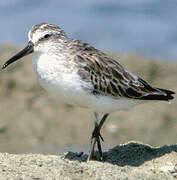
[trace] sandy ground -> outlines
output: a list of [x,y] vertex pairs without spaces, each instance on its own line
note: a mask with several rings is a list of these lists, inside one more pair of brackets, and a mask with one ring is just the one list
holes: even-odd
[[86,156],[85,154],[81,156],[77,153],[69,152],[59,156],[53,155],[30,154],[26,155],[17,155],[5,153],[0,153],[0,179],[5,180],[49,180],[117,180],[133,180],[137,179],[152,180],[172,180],[177,178],[177,145],[165,146],[156,148],[146,145],[134,142],[130,142],[130,143],[117,146],[104,153],[105,158],[103,162],[93,161],[85,162]]
[[[37,153],[56,154],[63,151],[64,146],[71,150],[76,149],[76,151],[84,149],[84,152],[88,147],[93,126],[92,113],[90,110],[77,108],[67,104],[61,104],[52,99],[47,92],[40,87],[33,72],[32,65],[32,56],[30,55],[8,67],[8,68],[0,72],[0,152],[17,153]],[[177,139],[177,97],[171,103],[155,102],[139,105],[129,111],[122,111],[111,114],[104,126],[102,130],[102,134],[104,138],[104,148],[108,149],[118,144],[124,143],[133,140],[156,146],[175,144]],[[177,62],[173,62],[155,61],[151,59],[146,59],[134,54],[129,54],[118,58],[113,55],[109,55],[118,59],[123,66],[130,71],[137,74],[153,85],[158,87],[170,89],[177,92]],[[21,48],[7,45],[0,47],[0,65],[2,65],[6,60],[17,52]]]

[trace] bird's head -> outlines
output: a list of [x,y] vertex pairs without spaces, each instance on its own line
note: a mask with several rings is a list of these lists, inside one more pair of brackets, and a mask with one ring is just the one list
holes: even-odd
[[18,53],[12,57],[4,64],[2,68],[4,69],[5,68],[12,63],[25,56],[34,52],[43,53],[53,53],[53,52],[61,49],[67,42],[68,38],[63,30],[57,26],[52,24],[45,23],[41,23],[34,26],[32,28],[29,32],[28,35],[28,43],[26,47]]

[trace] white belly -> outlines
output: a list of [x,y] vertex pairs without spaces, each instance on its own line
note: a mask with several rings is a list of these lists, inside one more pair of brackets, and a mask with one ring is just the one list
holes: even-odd
[[57,62],[57,60],[50,59],[50,62],[48,57],[42,55],[36,60],[34,60],[34,70],[41,85],[42,86],[54,96],[62,102],[71,104],[76,105],[80,105],[80,107],[83,103],[83,97],[87,95],[87,92],[84,91],[80,85],[81,81],[79,77],[76,72],[76,71],[71,70],[71,72],[67,72],[69,71],[61,64]]
[[76,71],[71,70],[70,73],[62,64],[57,61],[43,55],[42,55],[36,60],[34,60],[34,70],[41,85],[48,91],[56,98],[61,102],[68,103],[74,105],[81,106],[79,107],[91,108],[93,111],[98,112],[102,112],[107,113],[119,110],[120,109],[126,109],[137,104],[137,102],[133,100],[125,98],[115,99],[108,97],[99,96],[95,96],[88,91],[82,88],[82,84],[87,82],[83,82],[80,78]]

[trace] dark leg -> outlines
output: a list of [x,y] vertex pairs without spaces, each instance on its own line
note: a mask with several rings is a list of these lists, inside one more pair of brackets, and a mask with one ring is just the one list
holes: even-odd
[[[87,161],[91,160],[92,156],[93,157],[95,145],[96,144],[96,140],[97,139],[93,138],[93,132],[94,132],[93,130],[91,140],[91,144],[88,157],[87,160]],[[94,113],[94,125],[95,125],[94,129],[97,127],[98,127],[98,115],[95,111]]]
[[[104,114],[101,120],[97,129],[96,130],[97,131],[95,137],[96,135],[96,140],[98,149],[99,151],[100,157],[102,160],[103,156],[101,145],[100,139],[100,137],[103,142],[104,140],[102,136],[101,137],[100,131],[109,114]],[[95,129],[93,130],[95,131]]]
[[99,150],[100,157],[102,160],[103,155],[101,145],[100,138],[103,142],[104,141],[102,135],[101,137],[100,131],[103,125],[109,114],[104,114],[99,124],[98,123],[98,114],[96,113],[94,113],[94,122],[95,126],[93,131],[92,133],[91,144],[90,151],[88,156],[87,161],[91,159],[93,157],[94,153],[95,144],[97,143],[98,150]]

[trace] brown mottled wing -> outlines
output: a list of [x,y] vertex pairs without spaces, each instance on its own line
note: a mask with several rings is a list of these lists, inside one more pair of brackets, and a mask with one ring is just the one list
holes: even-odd
[[109,58],[107,55],[96,49],[95,49],[87,44],[83,43],[81,47],[82,51],[75,56],[75,62],[79,68],[78,73],[82,79],[86,82],[90,82],[92,84],[91,88],[85,87],[86,88],[90,90],[92,94],[99,95],[110,96],[114,98],[124,97],[138,99],[145,99],[149,96],[153,96],[154,97],[150,99],[156,98],[154,95],[158,96],[166,96],[166,92],[161,90],[162,89],[153,88],[140,78],[125,70],[124,69],[118,62],[113,59]]

